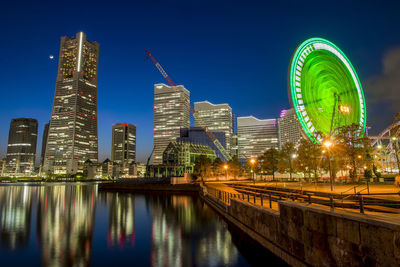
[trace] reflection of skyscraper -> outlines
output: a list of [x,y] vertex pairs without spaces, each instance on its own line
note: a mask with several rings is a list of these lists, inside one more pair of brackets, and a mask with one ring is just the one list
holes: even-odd
[[30,175],[34,171],[35,163],[36,150],[38,127],[38,123],[36,119],[24,118],[18,118],[16,119],[12,119],[10,126],[6,160],[7,171],[12,174],[19,174]]
[[70,38],[62,36],[60,49],[58,71],[52,113],[50,123],[44,162],[44,171],[48,173],[75,174],[79,168],[83,168],[83,163],[88,159],[96,163],[98,159],[97,105],[97,78],[98,66],[99,44],[96,42],[87,41],[85,33],[81,32],[74,37]]
[[133,244],[135,235],[135,208],[134,195],[128,194],[112,193],[107,195],[107,200],[109,207],[110,212],[109,215],[108,243],[113,246],[117,245],[122,246],[129,244]]
[[40,187],[38,213],[38,232],[42,247],[42,266],[88,266],[90,262],[90,255],[91,251],[97,190],[96,186],[84,186],[78,185],[72,186],[65,185],[61,186],[50,186]]
[[203,205],[200,200],[188,196],[154,197],[152,196],[147,199],[151,203],[153,218],[152,233],[151,266],[218,266],[235,265],[238,258],[238,251],[232,243],[230,234],[216,219],[213,215],[211,209]]
[[31,216],[31,199],[32,191],[36,189],[25,186],[0,186],[0,212],[1,216],[0,229],[0,246],[14,250],[28,245],[29,239]]

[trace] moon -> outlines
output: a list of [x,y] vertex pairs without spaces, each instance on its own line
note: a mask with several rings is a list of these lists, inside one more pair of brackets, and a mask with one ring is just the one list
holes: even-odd
[[55,56],[51,55],[50,54],[49,59],[53,59],[54,57]]

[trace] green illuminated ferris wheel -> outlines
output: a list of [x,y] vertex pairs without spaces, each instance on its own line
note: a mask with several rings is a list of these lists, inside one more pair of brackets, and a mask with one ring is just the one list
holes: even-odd
[[305,134],[314,142],[321,142],[323,136],[331,136],[334,130],[342,126],[353,124],[359,124],[364,132],[366,121],[366,111],[365,100],[361,84],[354,68],[346,56],[336,45],[329,41],[321,38],[312,38],[305,41],[298,46],[291,60],[289,72],[289,97]]

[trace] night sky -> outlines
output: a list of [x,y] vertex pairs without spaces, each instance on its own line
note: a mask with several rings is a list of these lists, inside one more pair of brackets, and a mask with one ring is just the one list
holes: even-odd
[[[184,85],[191,93],[191,102],[206,100],[215,103],[230,103],[236,116],[253,115],[261,119],[278,117],[281,110],[290,107],[287,92],[287,75],[290,58],[298,44],[310,37],[323,37],[338,45],[352,62],[358,74],[366,94],[368,125],[372,127],[371,132],[380,132],[390,123],[395,112],[399,111],[400,67],[400,1],[273,1],[186,1],[129,1],[92,2],[52,1],[47,3],[38,1],[2,1],[0,8],[1,41],[0,70],[0,87],[2,95],[0,109],[0,155],[5,155],[8,137],[9,125],[12,118],[31,117],[39,120],[39,132],[37,154],[40,154],[43,126],[50,118],[56,80],[59,48],[61,36],[73,36],[80,31],[85,32],[88,40],[100,42],[98,86],[99,150],[100,161],[110,156],[112,124],[118,122],[137,124],[137,152],[139,161],[144,161],[152,150],[153,107],[153,84],[166,82],[150,61],[146,61],[145,49],[150,49],[176,84]],[[49,59],[49,55],[54,55],[54,60]]]

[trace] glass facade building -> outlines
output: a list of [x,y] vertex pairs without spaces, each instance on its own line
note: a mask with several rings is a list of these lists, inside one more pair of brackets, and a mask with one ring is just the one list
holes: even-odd
[[270,148],[274,148],[278,149],[278,140],[276,123],[276,119],[258,119],[253,116],[246,117],[237,117],[238,137],[238,150],[239,158],[251,158],[261,156],[266,150]]
[[[225,133],[226,146],[224,146],[231,155],[231,147],[233,131],[233,120],[232,111],[231,107],[227,104],[213,104],[207,101],[203,101],[201,102],[195,102],[194,107],[196,114],[196,118],[200,118],[197,121],[195,118],[195,126],[201,127],[206,126],[213,132],[221,132]],[[202,122],[206,125],[201,125]]]
[[74,174],[83,168],[83,163],[88,159],[96,163],[98,159],[97,97],[97,83],[99,44],[96,42],[87,41],[85,33],[81,32],[74,37],[62,37],[59,56],[58,72],[56,83],[55,93],[50,123],[43,168],[46,173],[65,174]]
[[[186,142],[195,144],[206,145],[210,147],[211,149],[215,151],[217,157],[223,160],[225,160],[223,156],[219,150],[204,131],[203,128],[199,127],[193,127],[189,128],[182,128],[180,131],[180,137],[175,140],[178,142]],[[226,148],[225,134],[222,132],[212,132],[219,141],[224,148]]]
[[162,164],[163,153],[169,143],[175,141],[180,135],[180,128],[189,128],[190,124],[190,112],[185,103],[190,103],[190,92],[181,85],[175,86],[170,86],[163,84],[154,84],[154,130],[153,141],[154,145],[153,160],[153,165]]
[[12,120],[10,126],[9,133],[7,151],[5,163],[6,167],[3,173],[7,173],[10,175],[31,175],[35,168],[35,162],[37,141],[38,127],[38,123],[36,119],[26,118],[17,118]]
[[286,143],[290,142],[294,144],[295,145],[297,145],[303,137],[302,133],[302,129],[300,124],[297,118],[297,116],[293,108],[291,109],[282,111],[281,114],[280,118],[278,118],[278,128],[279,146],[280,150]]

